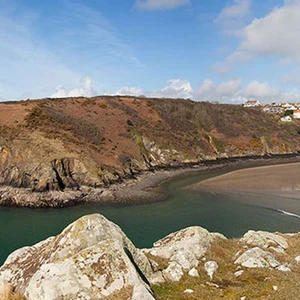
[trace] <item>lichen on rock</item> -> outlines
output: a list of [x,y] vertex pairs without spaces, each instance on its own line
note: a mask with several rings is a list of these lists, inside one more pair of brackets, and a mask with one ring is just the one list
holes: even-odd
[[[152,272],[150,264],[145,255],[135,247],[118,226],[111,222],[101,215],[96,214],[83,217],[71,224],[59,235],[48,239],[31,247],[26,247],[11,254],[0,269],[0,281],[12,283],[30,300],[67,299],[87,299],[86,297],[93,299],[101,299],[129,287],[133,290],[132,298],[141,299],[154,299],[146,278]],[[141,295],[138,298],[135,294]]]

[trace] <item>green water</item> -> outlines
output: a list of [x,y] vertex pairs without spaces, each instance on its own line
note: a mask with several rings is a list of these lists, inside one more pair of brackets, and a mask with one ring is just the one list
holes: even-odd
[[[50,236],[58,234],[67,225],[81,216],[92,213],[101,213],[111,220],[118,224],[134,243],[138,247],[149,247],[155,241],[171,232],[193,225],[200,225],[211,231],[221,232],[228,237],[238,237],[244,234],[248,229],[287,232],[300,232],[300,219],[282,214],[274,210],[247,204],[251,202],[251,196],[247,196],[247,201],[240,201],[235,197],[228,195],[217,195],[210,193],[192,193],[180,189],[188,184],[225,172],[218,170],[199,174],[187,175],[175,178],[164,184],[161,189],[170,197],[164,202],[145,205],[117,207],[105,207],[95,204],[82,205],[58,210],[54,209],[40,210],[0,207],[0,266],[10,252],[18,248],[36,243]],[[298,210],[300,209],[299,203],[293,204]]]

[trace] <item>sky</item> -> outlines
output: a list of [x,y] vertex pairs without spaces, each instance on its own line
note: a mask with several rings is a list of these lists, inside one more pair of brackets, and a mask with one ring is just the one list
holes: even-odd
[[0,101],[43,98],[49,97],[58,98],[71,96],[128,95],[158,97],[189,98],[198,101],[215,101],[223,103],[241,103],[249,99],[257,99],[263,102],[300,102],[300,0],[141,0],[53,0],[49,1],[31,0],[0,0]]

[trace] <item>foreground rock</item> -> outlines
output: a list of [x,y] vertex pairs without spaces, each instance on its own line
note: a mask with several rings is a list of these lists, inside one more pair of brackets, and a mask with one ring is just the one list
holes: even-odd
[[257,247],[250,249],[243,253],[235,262],[235,264],[240,264],[245,267],[252,268],[261,268],[272,267],[274,268],[279,266],[280,264],[274,257],[271,253],[264,251]]
[[26,247],[16,251],[9,256],[4,265],[0,270],[0,281],[12,284],[29,299],[46,299],[100,299],[112,295],[120,294],[121,299],[127,299],[129,294],[132,299],[153,299],[151,290],[145,278],[151,271],[149,262],[143,253],[135,248],[119,227],[100,215],[90,215],[82,218],[70,225],[59,235],[48,239],[31,247]]
[[0,284],[8,287],[13,291],[24,295],[27,300],[120,299],[146,300],[161,299],[185,299],[182,295],[193,294],[194,299],[223,299],[227,289],[233,299],[267,299],[295,299],[300,292],[299,284],[300,272],[299,258],[300,248],[300,234],[279,234],[249,231],[239,240],[228,240],[221,234],[209,232],[205,229],[197,226],[187,228],[171,234],[155,243],[151,249],[137,249],[119,227],[98,214],[83,217],[67,227],[63,232],[55,237],[51,237],[31,247],[25,247],[12,253],[0,269]]
[[245,234],[241,240],[241,241],[246,243],[249,245],[256,246],[260,247],[264,249],[270,249],[280,253],[284,253],[284,251],[288,248],[288,244],[285,238],[277,234],[267,232],[259,231],[256,232],[251,230]]
[[216,239],[226,239],[224,236],[218,233],[211,233],[203,228],[194,226],[187,228],[171,234],[155,243],[153,248],[144,250],[144,252],[153,256],[156,257],[162,258],[169,262],[167,268],[163,269],[161,274],[154,274],[157,276],[173,281],[179,281],[184,274],[184,272],[191,272],[195,274],[192,270],[199,265],[199,261],[206,253]]

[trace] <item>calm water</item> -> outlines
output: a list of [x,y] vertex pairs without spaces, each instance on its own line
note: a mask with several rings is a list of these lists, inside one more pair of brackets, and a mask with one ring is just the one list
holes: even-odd
[[[248,204],[251,203],[251,196],[247,195],[247,201],[240,201],[235,197],[228,195],[216,195],[209,193],[192,193],[179,189],[191,183],[225,172],[220,170],[193,175],[187,175],[173,179],[162,186],[162,190],[169,195],[169,200],[164,202],[145,205],[121,207],[102,207],[96,204],[82,205],[58,210],[54,209],[44,210],[38,210],[0,207],[0,266],[10,252],[16,249],[27,245],[31,245],[52,235],[58,234],[67,225],[81,216],[92,213],[100,213],[121,226],[123,230],[138,247],[150,247],[153,242],[171,232],[193,225],[200,225],[211,231],[221,232],[228,237],[238,237],[244,234],[248,229],[288,232],[300,232],[300,218],[287,216],[274,210]],[[292,205],[298,205],[297,209],[300,209],[298,202]],[[281,200],[278,196],[276,202]],[[290,200],[284,198],[285,202]]]

